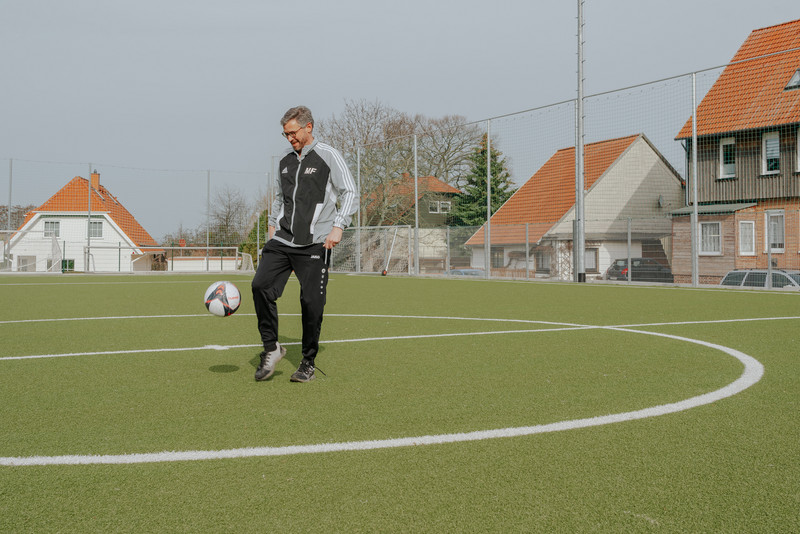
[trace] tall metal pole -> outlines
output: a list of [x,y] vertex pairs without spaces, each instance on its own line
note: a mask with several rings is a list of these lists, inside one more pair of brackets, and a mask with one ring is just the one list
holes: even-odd
[[414,250],[414,264],[415,272],[414,274],[418,276],[420,274],[419,257],[419,202],[418,179],[417,148],[417,136],[415,133],[413,140],[414,172],[415,216]]
[[210,187],[211,175],[210,170],[207,170],[207,187],[206,224],[206,271],[210,270],[209,269],[209,257],[210,235]]
[[[12,217],[11,213],[12,207],[12,193],[13,171],[13,159],[9,159],[9,178],[8,197],[7,224],[7,228],[10,232],[12,229]],[[9,235],[6,241],[10,241],[10,233]]]
[[[363,202],[359,201],[358,205],[356,227],[356,245],[355,249],[356,253],[356,272],[361,273],[361,206]],[[357,171],[356,175],[357,183],[357,187],[359,198],[361,198],[361,147],[357,147]]]
[[92,165],[90,162],[88,167],[89,175],[87,191],[88,195],[87,199],[87,244],[85,258],[85,265],[84,272],[89,272],[90,267],[91,243],[91,210],[92,188]]
[[487,136],[486,140],[487,160],[487,203],[486,207],[487,213],[487,219],[485,227],[485,239],[484,250],[485,254],[486,278],[491,278],[491,221],[490,221],[492,213],[491,208],[491,180],[492,176],[491,169],[491,120],[487,120]]
[[693,207],[691,215],[691,240],[692,274],[691,280],[692,287],[698,287],[699,283],[699,256],[698,252],[699,248],[698,205],[698,160],[697,139],[698,135],[697,128],[697,109],[696,86],[696,73],[692,73],[692,171],[692,199]]
[[3,261],[7,262],[11,252],[11,244],[10,244],[12,228],[12,193],[13,171],[13,159],[9,158],[9,183],[8,192],[7,215],[7,226],[8,234],[4,236],[3,242],[4,240]]
[[584,192],[584,124],[583,59],[583,0],[578,0],[578,26],[577,30],[578,48],[578,62],[576,116],[575,195],[575,230],[573,238],[574,280],[578,282],[585,282],[586,278],[585,267],[585,237]]

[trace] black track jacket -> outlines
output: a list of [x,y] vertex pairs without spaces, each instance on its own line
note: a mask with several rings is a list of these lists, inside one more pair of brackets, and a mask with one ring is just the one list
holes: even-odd
[[305,246],[317,243],[323,243],[333,227],[347,228],[359,204],[358,192],[352,176],[340,152],[329,145],[314,140],[298,154],[292,149],[281,158],[279,165],[278,191],[269,217],[269,225],[276,227],[274,239],[291,246]]

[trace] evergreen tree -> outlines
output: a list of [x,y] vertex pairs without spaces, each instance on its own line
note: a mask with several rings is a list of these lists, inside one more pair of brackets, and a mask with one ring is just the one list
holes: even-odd
[[[464,194],[459,197],[451,214],[453,224],[464,226],[477,226],[486,223],[487,191],[487,135],[485,133],[479,145],[475,147],[469,156],[470,171],[465,178],[465,182],[462,187]],[[505,159],[500,151],[496,149],[492,142],[491,153],[491,213],[494,214],[516,190],[510,176]]]

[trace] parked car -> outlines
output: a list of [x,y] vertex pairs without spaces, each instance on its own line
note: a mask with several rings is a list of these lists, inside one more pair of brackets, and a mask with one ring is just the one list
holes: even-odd
[[458,276],[466,276],[485,277],[485,271],[481,269],[467,268],[462,269],[453,269],[449,271],[449,275]]
[[[737,269],[727,273],[719,285],[739,287],[752,287],[765,288],[767,284],[768,274],[768,269]],[[780,269],[772,269],[772,288],[779,288],[788,287],[795,288],[800,288],[800,271],[792,271]]]
[[[672,283],[674,280],[673,275],[669,267],[650,258],[631,258],[632,269],[631,272],[631,281],[638,281],[651,282]],[[614,259],[603,277],[608,280],[628,280],[628,258]]]

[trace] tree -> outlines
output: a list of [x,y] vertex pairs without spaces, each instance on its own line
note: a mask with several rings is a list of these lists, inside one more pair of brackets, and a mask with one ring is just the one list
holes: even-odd
[[27,213],[37,208],[37,205],[29,205],[25,206],[17,205],[12,206],[11,211],[11,228],[5,228],[9,225],[8,218],[8,206],[3,204],[0,208],[0,228],[13,231],[21,226]]
[[457,187],[465,178],[469,171],[469,157],[472,150],[480,141],[480,133],[477,124],[467,124],[465,116],[449,115],[438,119],[419,118],[417,124],[417,130],[420,134],[418,145],[418,171],[421,176],[434,176],[446,183]]
[[[469,156],[470,170],[462,187],[464,194],[458,198],[451,216],[454,224],[465,226],[476,226],[484,224],[487,219],[487,135],[483,134],[480,144],[474,148]],[[492,143],[490,158],[491,162],[491,213],[493,214],[508,200],[515,190],[505,159]]]
[[226,184],[222,189],[218,189],[211,204],[211,212],[209,216],[209,224],[212,237],[211,241],[222,246],[239,244],[246,233],[251,213],[251,210],[243,193],[239,190]]
[[440,119],[431,119],[421,115],[412,116],[394,109],[378,101],[352,100],[346,101],[343,113],[316,123],[316,137],[332,144],[342,151],[353,173],[359,173],[361,185],[362,225],[396,224],[398,213],[403,213],[403,206],[409,202],[413,203],[413,198],[396,198],[405,178],[414,174],[414,136],[417,135],[417,171],[419,176],[434,176],[452,185],[462,181],[469,167],[469,152],[479,141],[480,137],[476,126],[467,124],[465,118],[460,116],[446,116]]
[[238,246],[241,242],[251,225],[255,223],[254,209],[250,206],[244,193],[237,188],[226,185],[222,188],[217,189],[212,199],[208,216],[208,224],[202,223],[193,229],[187,229],[181,225],[177,232],[166,234],[161,241],[167,246],[177,244],[183,239],[189,245],[205,245],[208,236],[209,244],[213,246]]

